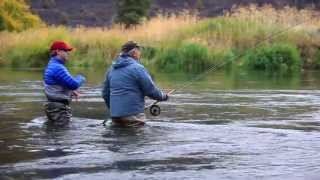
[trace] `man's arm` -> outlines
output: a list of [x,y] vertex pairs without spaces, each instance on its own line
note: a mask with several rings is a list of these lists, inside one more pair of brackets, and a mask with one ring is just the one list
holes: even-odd
[[168,95],[160,90],[161,89],[157,88],[151,77],[147,71],[144,67],[139,67],[138,69],[137,67],[138,73],[138,81],[145,95],[151,98],[152,99],[160,101],[165,101],[168,99]]
[[61,66],[56,70],[55,75],[55,77],[59,84],[65,87],[66,87],[71,90],[75,90],[79,88],[85,81],[85,77],[81,75],[77,75],[76,77],[72,77],[69,72],[65,67]]

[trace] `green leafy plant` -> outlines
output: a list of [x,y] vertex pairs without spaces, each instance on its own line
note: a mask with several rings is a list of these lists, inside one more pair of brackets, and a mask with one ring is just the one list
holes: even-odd
[[320,49],[318,49],[315,54],[315,64],[317,69],[319,69],[320,67]]
[[116,0],[117,13],[116,22],[121,23],[119,24],[124,24],[126,28],[129,28],[130,26],[139,24],[141,22],[142,18],[147,17],[149,9],[151,4],[151,0],[118,0],[117,2]]
[[20,31],[34,27],[40,26],[41,22],[41,21],[39,17],[31,13],[29,6],[22,0],[1,0],[0,3],[0,31],[4,30],[13,31]]
[[209,53],[208,49],[204,46],[199,44],[193,43],[188,43],[180,45],[179,47],[172,47],[166,48],[158,52],[156,59],[156,65],[158,69],[164,69],[167,71],[174,71],[195,72],[205,71],[209,67],[220,61],[217,61],[217,57],[221,57],[220,55],[213,53]]
[[296,46],[289,44],[279,43],[277,44],[269,45],[265,45],[249,51],[248,52],[244,58],[245,62],[244,64],[248,67],[252,69],[258,70],[273,71],[286,71],[290,70],[299,69],[301,64],[301,59],[299,53],[299,52]]

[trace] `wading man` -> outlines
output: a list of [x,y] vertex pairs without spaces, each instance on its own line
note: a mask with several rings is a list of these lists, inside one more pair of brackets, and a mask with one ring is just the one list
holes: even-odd
[[133,41],[129,41],[122,46],[122,52],[107,72],[102,92],[102,96],[105,101],[107,107],[109,108],[113,124],[124,126],[130,126],[145,125],[145,117],[144,113],[145,103],[144,97],[147,96],[152,99],[160,101],[165,101],[168,99],[168,95],[157,88],[151,78],[149,74],[142,64],[139,61],[141,53],[139,45]]
[[45,105],[45,112],[48,119],[48,123],[52,123],[54,125],[66,125],[70,120],[72,116],[71,109],[69,105],[71,103],[72,97],[78,98],[79,94],[78,89],[85,81],[85,77],[81,75],[78,75],[74,77],[71,76],[68,70],[65,66],[65,64],[68,60],[69,52],[71,52],[73,48],[65,42],[61,41],[54,41],[50,48],[50,55],[51,57],[47,66],[44,72],[44,91],[48,101]]

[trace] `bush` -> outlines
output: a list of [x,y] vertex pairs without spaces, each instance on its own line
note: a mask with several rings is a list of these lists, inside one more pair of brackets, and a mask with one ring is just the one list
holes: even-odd
[[0,31],[4,30],[13,31],[21,31],[30,28],[38,26],[41,24],[41,19],[37,16],[32,14],[30,10],[28,5],[22,0],[1,0],[0,3]]
[[279,44],[269,45],[265,45],[248,51],[244,58],[245,62],[244,64],[248,67],[255,70],[276,71],[285,71],[292,70],[300,68],[301,64],[301,60],[299,52],[296,46],[290,44],[286,44],[280,43]]
[[142,57],[148,59],[148,60],[152,59],[156,56],[157,50],[156,48],[152,47],[143,47],[142,50]]
[[159,69],[166,69],[166,71],[178,71],[193,72],[197,72],[203,70],[208,65],[209,61],[209,56],[208,49],[205,47],[201,45],[193,43],[187,43],[189,44],[184,44],[179,47],[172,47],[165,49],[158,53],[158,55],[156,58],[156,64]]
[[22,46],[24,47],[17,47],[17,49],[13,49],[9,51],[5,57],[5,59],[9,60],[12,67],[43,67],[47,64],[49,56],[49,54],[48,47],[46,46],[40,47],[42,46],[32,47]]
[[131,26],[132,25],[136,25],[140,23],[142,18],[147,16],[151,4],[151,0],[134,0],[136,1],[128,0],[118,0],[117,2],[116,0],[117,14],[116,21],[121,24],[124,24],[127,28]]
[[208,49],[204,46],[199,44],[193,43],[186,43],[188,44],[183,44],[179,47],[172,47],[164,49],[158,52],[158,54],[156,57],[156,65],[158,69],[163,70],[170,71],[199,72],[208,70],[210,68],[217,68],[220,66],[225,65],[226,61],[231,60],[233,55],[230,53],[215,52],[213,51],[209,53]]
[[42,0],[42,7],[45,9],[49,9],[56,6],[56,4],[55,0]]
[[172,48],[167,48],[160,51],[159,52],[156,58],[155,64],[157,69],[161,70],[162,71],[169,71],[169,72],[178,70],[179,69],[178,65],[178,61],[181,61],[177,58],[179,58],[178,53],[179,55],[178,49]]
[[320,49],[318,49],[315,54],[315,64],[317,69],[319,69],[320,67]]
[[192,71],[198,72],[204,70],[207,66],[209,63],[209,56],[208,49],[205,47],[201,45],[197,44],[185,44],[187,45],[183,45],[180,50],[180,55],[182,70],[189,72]]

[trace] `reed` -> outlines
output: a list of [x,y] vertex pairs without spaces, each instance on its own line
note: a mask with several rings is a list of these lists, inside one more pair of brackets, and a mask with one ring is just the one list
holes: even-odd
[[[245,66],[251,63],[243,63],[249,59],[240,57],[249,54],[262,41],[261,48],[270,48],[274,44],[281,43],[296,47],[301,61],[310,63],[313,68],[318,61],[318,50],[320,46],[320,17],[319,12],[312,10],[299,10],[292,8],[275,9],[270,6],[259,7],[251,5],[247,7],[238,7],[220,17],[201,19],[195,15],[184,12],[179,15],[173,15],[167,16],[161,15],[144,22],[140,25],[129,29],[117,25],[107,28],[88,28],[84,27],[70,28],[60,26],[56,27],[45,27],[27,30],[19,33],[11,32],[0,32],[0,65],[7,66],[43,67],[47,61],[48,48],[51,42],[58,39],[70,42],[76,49],[71,56],[72,60],[70,66],[96,67],[108,66],[118,54],[121,44],[129,40],[137,41],[146,47],[143,51],[144,57],[141,61],[148,66],[167,71],[202,71],[212,65],[217,65],[226,61],[230,61],[241,66]],[[291,29],[271,38],[269,37],[282,31],[285,29]],[[294,27],[297,23],[302,23],[298,26]]]

